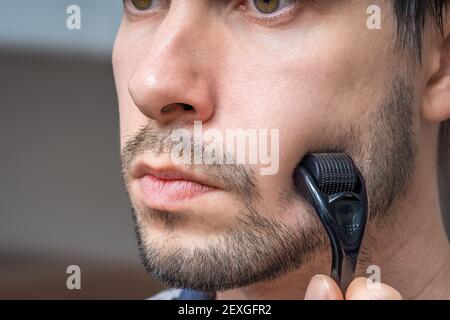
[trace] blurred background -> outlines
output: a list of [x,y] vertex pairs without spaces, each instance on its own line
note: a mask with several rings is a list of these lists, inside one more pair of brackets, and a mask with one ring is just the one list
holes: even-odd
[[[116,96],[111,64],[111,51],[115,35],[120,23],[122,8],[122,0],[55,0],[21,1],[0,0],[0,247],[0,299],[144,299],[163,288],[145,273],[138,256],[128,200],[120,179],[118,116]],[[81,290],[67,290],[66,281],[69,276],[66,271],[71,264],[81,268]],[[77,5],[81,11],[81,29],[70,30],[65,24],[70,15],[66,11],[70,5]],[[446,171],[443,177],[450,180],[450,171]],[[450,218],[444,216],[449,227]]]
[[[122,8],[122,0],[60,0],[14,1],[0,0],[0,180],[0,299],[120,299],[145,299],[162,288],[147,275],[139,260],[127,196],[121,185],[119,155],[118,111],[111,64],[111,51],[115,35],[120,23]],[[66,286],[67,275],[66,270],[72,264],[81,268],[81,290],[68,290]],[[66,11],[70,5],[77,5],[81,10],[81,29],[67,29],[66,22],[70,15]]]

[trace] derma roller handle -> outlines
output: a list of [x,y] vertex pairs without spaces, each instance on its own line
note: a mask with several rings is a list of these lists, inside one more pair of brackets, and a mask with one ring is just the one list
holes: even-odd
[[368,216],[368,202],[365,184],[361,174],[349,156],[343,153],[315,153],[306,155],[294,173],[294,182],[297,190],[315,210],[329,237],[332,253],[331,277],[337,282],[344,293],[354,277],[355,270]]

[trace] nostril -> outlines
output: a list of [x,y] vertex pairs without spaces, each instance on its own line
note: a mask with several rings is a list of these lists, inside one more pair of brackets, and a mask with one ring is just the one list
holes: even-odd
[[184,112],[185,111],[190,111],[195,109],[190,105],[186,104],[182,104]]
[[185,111],[190,111],[194,110],[194,106],[193,108],[191,105],[183,103],[174,103],[176,104],[171,104],[163,107],[162,109],[161,107],[161,113],[165,114],[166,113],[170,113],[175,111],[178,109]]

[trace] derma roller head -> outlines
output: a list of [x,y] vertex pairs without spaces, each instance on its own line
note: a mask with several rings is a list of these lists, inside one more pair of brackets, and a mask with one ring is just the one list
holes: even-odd
[[340,285],[344,292],[353,278],[368,216],[368,199],[364,179],[350,157],[344,153],[313,153],[306,155],[294,172],[294,181],[297,191],[307,200],[317,213],[329,237],[333,256],[332,260],[331,275]]

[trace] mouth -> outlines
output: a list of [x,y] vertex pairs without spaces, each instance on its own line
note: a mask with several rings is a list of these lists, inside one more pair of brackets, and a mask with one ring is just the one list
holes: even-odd
[[132,175],[137,184],[139,194],[145,205],[151,208],[168,211],[179,210],[181,206],[189,200],[199,198],[209,193],[221,190],[220,188],[209,183],[205,177],[187,170],[168,164],[156,167],[140,161],[132,170]]

